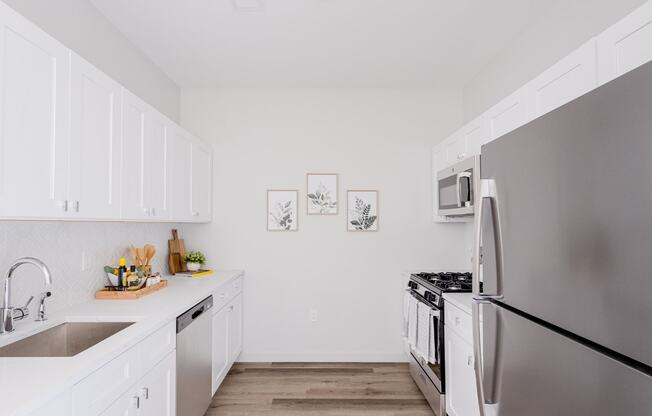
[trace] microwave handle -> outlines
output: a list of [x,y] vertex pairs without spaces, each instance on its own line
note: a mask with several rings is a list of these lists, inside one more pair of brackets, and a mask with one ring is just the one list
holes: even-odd
[[471,188],[470,190],[471,184],[471,179],[470,181],[472,174],[469,172],[462,172],[457,175],[457,205],[458,207],[462,207],[462,201],[461,197],[462,189],[462,183],[461,178],[466,178],[466,184],[467,190],[469,197],[471,194]]

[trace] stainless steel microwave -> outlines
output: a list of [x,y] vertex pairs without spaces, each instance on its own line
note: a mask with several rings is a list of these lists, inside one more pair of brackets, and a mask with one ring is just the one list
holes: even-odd
[[454,165],[438,172],[437,177],[438,207],[438,214],[442,216],[460,216],[473,215],[474,211],[476,175],[479,175],[480,167],[480,156],[473,156],[457,163]]

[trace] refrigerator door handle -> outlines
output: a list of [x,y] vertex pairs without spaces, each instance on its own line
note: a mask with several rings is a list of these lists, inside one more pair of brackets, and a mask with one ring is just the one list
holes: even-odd
[[480,304],[489,303],[489,301],[487,300],[474,299],[472,305],[472,319],[473,341],[474,366],[475,372],[476,385],[478,404],[479,404],[480,416],[485,416],[484,404],[485,404],[483,380],[483,367],[481,349],[480,324],[480,320],[479,316],[480,312]]
[[[476,278],[473,279],[472,288],[474,299],[486,300],[491,299],[500,300],[503,298],[502,291],[503,258],[502,243],[502,237],[495,179],[482,179],[480,182],[480,195],[476,209],[475,230],[473,254],[473,274]],[[497,293],[493,294],[480,293],[481,272],[482,240],[482,222],[484,214],[484,200],[487,199],[491,201],[493,210],[492,217],[492,226],[494,230],[496,259]]]

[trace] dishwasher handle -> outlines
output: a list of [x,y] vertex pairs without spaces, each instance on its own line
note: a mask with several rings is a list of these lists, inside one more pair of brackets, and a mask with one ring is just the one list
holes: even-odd
[[213,304],[213,297],[209,296],[185,312],[181,315],[177,317],[176,324],[176,329],[177,334],[184,330],[184,329],[190,325],[197,319],[205,312],[212,308]]

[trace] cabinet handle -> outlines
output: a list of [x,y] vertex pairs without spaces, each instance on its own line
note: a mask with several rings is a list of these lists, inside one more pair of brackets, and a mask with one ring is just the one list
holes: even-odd
[[234,310],[234,305],[230,305],[228,310],[229,312],[233,312]]
[[461,317],[455,317],[455,325],[458,326],[459,326],[461,321],[460,318]]
[[467,356],[467,365],[470,366],[472,365],[472,356]]
[[197,211],[193,211],[192,214],[193,217],[197,217],[199,216],[199,212]]
[[74,201],[74,204],[73,204],[75,212],[77,212],[78,214],[80,207],[80,202],[78,201]]
[[157,215],[155,213],[155,208],[151,208],[151,214],[149,215],[153,216]]
[[151,215],[150,213],[150,209],[148,208],[143,208],[143,211],[145,215],[149,216]]
[[134,396],[133,398],[132,396],[132,405],[137,409],[141,408],[140,407],[140,398],[138,396]]
[[141,389],[141,397],[142,397],[146,400],[150,399],[149,398],[149,389],[146,387],[145,387]]
[[69,201],[67,200],[65,200],[63,206],[64,211],[68,212],[69,208]]

